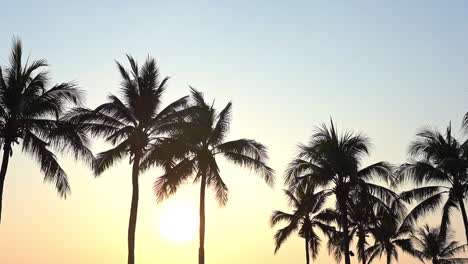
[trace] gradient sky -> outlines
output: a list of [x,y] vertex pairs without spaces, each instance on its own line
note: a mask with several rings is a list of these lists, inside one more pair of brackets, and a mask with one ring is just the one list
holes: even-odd
[[[207,203],[206,263],[304,263],[303,242],[295,237],[286,242],[277,255],[273,255],[273,231],[267,222],[273,209],[288,210],[282,194],[282,172],[294,153],[296,144],[307,141],[315,126],[333,117],[340,127],[365,132],[373,141],[373,153],[367,162],[385,160],[396,163],[405,161],[407,147],[418,128],[428,125],[444,128],[450,120],[457,130],[468,105],[468,21],[466,1],[341,1],[128,1],[121,3],[105,1],[5,1],[1,3],[0,50],[0,65],[7,64],[12,36],[23,39],[24,48],[34,58],[48,58],[54,82],[77,80],[87,92],[88,105],[93,107],[103,102],[108,93],[117,91],[119,79],[114,60],[123,61],[127,52],[142,61],[148,54],[156,58],[163,74],[172,76],[165,98],[167,103],[189,93],[188,84],[197,87],[220,108],[231,99],[234,105],[231,138],[248,137],[257,139],[269,147],[272,167],[278,172],[276,187],[271,189],[252,173],[222,162],[222,174],[230,189],[230,200],[225,208],[218,208],[214,200]],[[124,263],[126,259],[126,240],[131,191],[131,170],[127,160],[95,179],[87,168],[66,157],[61,159],[70,176],[72,195],[66,200],[61,200],[51,184],[44,184],[37,165],[16,146],[6,180],[3,218],[0,227],[0,263]],[[196,237],[186,243],[175,243],[162,236],[159,229],[159,217],[164,208],[176,204],[198,207],[198,187],[187,186],[169,200],[157,205],[151,184],[162,172],[156,169],[142,176],[136,247],[137,263],[196,263],[198,249]],[[454,222],[457,239],[464,240],[459,214]],[[331,258],[324,249],[318,259],[319,263],[330,262]],[[399,263],[417,262],[403,255]],[[440,219],[436,213],[430,222],[436,223]],[[96,145],[96,150],[104,150],[106,145]]]

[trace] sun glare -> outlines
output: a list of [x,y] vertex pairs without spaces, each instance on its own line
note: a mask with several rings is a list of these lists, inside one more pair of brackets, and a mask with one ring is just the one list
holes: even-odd
[[179,243],[185,242],[193,239],[198,229],[198,218],[196,212],[192,206],[183,204],[176,204],[168,206],[161,211],[160,222],[160,231],[167,240]]

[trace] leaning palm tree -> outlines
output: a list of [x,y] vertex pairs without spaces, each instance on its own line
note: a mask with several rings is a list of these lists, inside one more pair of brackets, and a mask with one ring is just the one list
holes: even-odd
[[306,263],[310,264],[310,253],[313,260],[317,257],[319,248],[322,241],[314,228],[319,228],[325,234],[329,235],[335,229],[327,224],[330,217],[326,210],[322,210],[325,204],[327,197],[331,194],[323,191],[315,192],[314,186],[304,181],[292,190],[284,190],[290,206],[294,209],[292,214],[280,211],[274,211],[271,217],[271,223],[272,227],[286,220],[289,225],[278,230],[275,235],[275,253],[279,250],[281,246],[292,233],[298,231],[299,236],[305,240]]
[[9,65],[2,69],[0,66],[0,143],[3,148],[3,157],[0,172],[0,221],[1,217],[4,184],[10,159],[13,154],[13,146],[17,144],[22,145],[22,151],[32,155],[39,164],[45,180],[54,183],[60,196],[65,197],[69,194],[70,188],[67,175],[58,162],[53,150],[60,153],[69,152],[91,164],[93,157],[87,146],[88,140],[85,134],[75,126],[61,119],[68,107],[81,104],[82,100],[82,94],[79,88],[73,83],[61,83],[48,88],[49,78],[47,71],[42,70],[48,66],[46,60],[27,61],[23,65],[22,60],[23,53],[21,41],[14,38]]
[[423,129],[417,135],[417,139],[409,146],[409,155],[414,159],[409,162],[402,165],[399,171],[401,181],[410,181],[418,184],[417,188],[402,193],[401,197],[403,201],[410,202],[415,201],[419,202],[409,214],[405,222],[410,224],[423,215],[438,208],[443,204],[443,212],[441,222],[441,232],[443,233],[447,230],[451,220],[451,215],[456,208],[460,209],[465,228],[465,234],[468,242],[468,221],[466,209],[464,203],[465,196],[468,192],[468,180],[467,176],[468,164],[468,142],[459,143],[452,135],[450,124],[447,128],[445,135],[436,130],[430,129]]
[[[350,244],[351,238],[349,216],[349,207],[351,199],[351,194],[358,189],[365,188],[373,202],[383,204],[385,200],[397,199],[397,195],[389,189],[370,182],[368,181],[374,178],[380,178],[390,182],[391,176],[391,166],[385,162],[378,162],[367,167],[361,168],[362,158],[369,155],[369,139],[361,134],[349,132],[339,135],[332,121],[330,127],[324,125],[317,129],[308,145],[299,145],[299,152],[296,158],[289,164],[286,175],[286,182],[293,183],[299,179],[307,179],[313,183],[324,188],[334,195],[336,202],[336,208],[340,218],[338,222],[342,232],[337,233],[341,238],[334,241],[340,240],[337,253],[343,253],[345,258],[345,263],[350,264]],[[340,254],[335,254],[335,257],[340,257]]]
[[131,56],[127,55],[131,68],[130,73],[117,61],[117,66],[122,77],[121,86],[121,99],[111,94],[108,98],[108,102],[101,105],[93,110],[84,108],[77,108],[68,116],[68,120],[79,125],[93,136],[103,137],[107,142],[111,143],[114,147],[97,155],[94,171],[97,176],[114,165],[118,161],[128,156],[132,167],[132,194],[128,232],[128,263],[133,264],[135,257],[134,251],[135,245],[135,234],[137,218],[139,194],[139,187],[138,180],[140,172],[140,163],[150,149],[158,150],[161,142],[165,140],[167,132],[175,119],[175,113],[186,104],[186,97],[179,99],[162,109],[161,97],[166,89],[168,77],[160,81],[159,70],[154,59],[149,56],[141,68]]
[[[171,135],[175,139],[170,146],[171,158],[162,158],[162,162],[172,160],[173,164],[165,166],[165,173],[155,181],[155,191],[160,201],[175,193],[180,185],[188,181],[189,177],[194,177],[194,182],[200,183],[200,214],[199,263],[204,264],[205,218],[205,197],[206,187],[211,187],[215,190],[217,199],[220,205],[225,205],[228,199],[228,189],[221,176],[217,157],[222,156],[235,164],[252,169],[257,173],[271,186],[274,182],[274,171],[265,163],[268,158],[266,147],[257,141],[250,139],[241,139],[230,141],[225,141],[229,129],[232,104],[228,103],[224,109],[218,113],[213,106],[206,103],[202,93],[191,88],[192,99],[194,104],[187,113],[179,115],[187,121],[180,124],[180,128]],[[146,167],[159,163],[162,157],[148,157],[145,163]]]
[[440,232],[440,228],[432,228],[427,225],[425,225],[416,232],[412,237],[415,253],[419,255],[423,259],[430,261],[434,264],[459,264],[468,263],[468,258],[460,258],[456,256],[459,254],[468,251],[468,244],[461,245],[456,241],[449,241],[453,237],[448,234],[442,235]]
[[369,230],[374,239],[374,244],[366,249],[365,253],[368,259],[368,263],[371,263],[378,256],[386,255],[386,263],[391,264],[393,259],[398,260],[398,249],[399,249],[414,256],[418,256],[414,251],[409,237],[412,233],[412,227],[407,225],[402,224],[401,218],[398,215],[386,212],[379,212],[379,221],[375,226]]

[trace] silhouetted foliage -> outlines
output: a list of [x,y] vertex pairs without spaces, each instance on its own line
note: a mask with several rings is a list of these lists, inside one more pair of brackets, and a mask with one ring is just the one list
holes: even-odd
[[467,215],[464,203],[464,198],[468,191],[467,171],[468,169],[468,146],[467,142],[459,143],[452,135],[450,124],[447,128],[445,135],[436,130],[430,129],[423,129],[417,135],[417,139],[411,143],[409,150],[409,154],[413,159],[407,163],[402,165],[399,170],[400,182],[408,181],[416,183],[417,187],[401,194],[401,200],[408,202],[419,201],[418,205],[411,211],[405,221],[406,224],[410,224],[427,213],[438,208],[443,204],[443,213],[441,223],[441,232],[443,233],[448,229],[454,209],[459,208],[462,213],[462,217],[465,227],[466,237],[468,241],[468,222]]
[[335,231],[333,227],[327,224],[334,216],[329,214],[327,210],[322,210],[326,202],[327,197],[332,193],[325,191],[315,192],[315,187],[304,180],[292,190],[284,190],[286,198],[288,199],[290,205],[293,209],[293,213],[287,213],[280,211],[274,211],[271,217],[271,223],[272,227],[282,222],[288,222],[287,226],[278,230],[274,236],[275,242],[275,254],[281,246],[292,233],[296,232],[305,240],[306,262],[308,264],[310,260],[309,255],[310,252],[313,260],[317,257],[321,241],[320,237],[314,229],[319,228],[324,234],[329,235]]
[[167,139],[167,135],[177,121],[177,112],[185,107],[187,97],[182,98],[163,108],[161,98],[166,88],[168,77],[161,80],[159,70],[154,59],[149,56],[141,68],[131,56],[127,55],[131,70],[127,71],[120,63],[116,62],[122,79],[120,91],[121,97],[109,95],[108,102],[101,105],[93,110],[85,108],[76,108],[67,116],[67,120],[78,125],[85,131],[94,136],[102,137],[107,142],[115,147],[98,154],[94,168],[95,175],[99,175],[125,157],[129,156],[132,167],[132,199],[130,213],[128,235],[128,264],[134,264],[135,231],[136,227],[139,193],[138,178],[141,169],[140,164],[147,156],[159,150],[162,143]]
[[459,264],[468,263],[468,258],[460,258],[456,256],[461,254],[459,253],[464,253],[468,251],[468,245],[460,245],[457,241],[453,241],[453,236],[447,232],[444,234],[440,233],[440,228],[432,228],[427,225],[425,225],[417,231],[412,237],[414,248],[414,252],[422,259],[430,261],[434,264]]
[[347,131],[340,135],[331,121],[330,127],[324,125],[316,130],[309,144],[299,146],[299,152],[295,159],[289,164],[285,177],[286,183],[293,185],[298,181],[306,180],[315,185],[324,188],[334,195],[336,202],[336,214],[340,216],[337,222],[342,231],[334,233],[334,237],[329,244],[330,250],[337,260],[341,259],[341,254],[345,255],[345,263],[349,264],[351,252],[349,248],[352,235],[350,231],[349,207],[352,200],[352,195],[361,189],[368,199],[385,207],[385,201],[393,201],[398,197],[396,193],[385,187],[368,182],[374,178],[381,179],[392,183],[392,166],[385,162],[379,162],[364,168],[360,168],[363,157],[369,155],[370,140],[363,135]]
[[[192,177],[195,183],[200,182],[200,240],[199,263],[204,264],[205,196],[205,188],[210,187],[214,189],[219,205],[225,205],[228,199],[228,189],[221,176],[218,164],[217,157],[222,156],[228,161],[243,167],[251,169],[262,177],[268,185],[272,185],[274,181],[274,171],[265,163],[268,158],[266,147],[257,141],[250,139],[241,139],[230,141],[224,141],[228,133],[231,120],[232,103],[228,103],[223,110],[218,113],[213,106],[206,103],[202,93],[191,87],[191,98],[194,104],[178,115],[184,121],[179,123],[179,127],[173,130],[171,137],[173,140],[166,145],[168,156],[156,157],[147,160],[144,165],[146,167],[155,164],[165,164],[165,173],[155,181],[155,191],[159,200],[166,198],[175,193],[181,185],[185,183]],[[170,160],[174,164],[166,164]]]
[[49,88],[49,74],[45,69],[48,65],[46,61],[42,59],[38,60],[22,62],[23,52],[21,41],[14,38],[10,58],[9,65],[0,69],[0,142],[3,148],[3,158],[0,173],[0,220],[2,208],[3,191],[9,160],[13,153],[12,147],[16,144],[21,144],[23,152],[30,154],[39,164],[45,181],[54,183],[58,192],[62,197],[66,197],[70,192],[68,176],[59,163],[53,151],[60,153],[71,153],[75,159],[80,158],[89,164],[93,163],[93,156],[88,147],[88,139],[85,133],[76,126],[63,119],[63,114],[72,106],[82,104],[82,93],[75,83],[71,82],[57,84]]

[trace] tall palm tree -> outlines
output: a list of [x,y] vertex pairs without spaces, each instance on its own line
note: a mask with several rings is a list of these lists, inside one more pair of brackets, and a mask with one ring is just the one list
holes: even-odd
[[407,225],[402,224],[401,218],[395,214],[384,212],[379,212],[379,220],[374,227],[369,230],[374,239],[374,244],[366,249],[365,253],[368,259],[368,263],[371,263],[377,256],[381,256],[384,252],[386,255],[386,263],[391,264],[393,259],[398,260],[398,248],[414,256],[419,256],[414,251],[409,237],[412,232],[412,227]]
[[121,98],[109,94],[107,102],[92,110],[84,108],[77,108],[68,116],[68,120],[81,126],[85,130],[92,135],[102,137],[114,147],[97,155],[94,171],[96,176],[102,173],[124,157],[128,156],[132,167],[132,194],[128,232],[128,263],[133,264],[135,257],[134,251],[135,245],[135,234],[137,218],[139,194],[139,187],[138,180],[140,172],[140,163],[150,149],[157,152],[161,142],[165,140],[168,129],[175,120],[174,116],[177,111],[185,106],[187,97],[179,99],[162,109],[161,97],[166,89],[168,77],[161,80],[159,70],[154,59],[149,56],[141,68],[131,56],[127,55],[131,68],[130,73],[120,63],[116,62],[122,79],[121,84]]
[[415,253],[419,255],[423,259],[427,260],[432,261],[432,264],[459,264],[468,263],[468,258],[458,258],[457,255],[464,252],[468,250],[468,244],[461,245],[456,241],[451,241],[450,243],[451,236],[447,234],[444,237],[440,232],[440,228],[432,228],[427,225],[425,225],[416,232],[412,237]]
[[405,222],[410,224],[423,215],[438,208],[443,204],[443,213],[441,221],[441,232],[443,233],[447,230],[451,220],[451,216],[453,209],[460,208],[465,228],[465,234],[468,242],[468,220],[464,200],[468,190],[468,181],[467,177],[468,163],[468,142],[459,143],[452,135],[451,126],[449,125],[444,135],[437,130],[429,129],[423,129],[417,135],[417,139],[410,144],[409,151],[409,156],[414,160],[402,165],[399,171],[401,181],[411,181],[417,184],[417,188],[401,193],[401,199],[406,202],[419,201],[418,205],[410,212]]
[[67,175],[58,162],[56,157],[52,151],[73,153],[76,158],[80,157],[92,164],[93,156],[87,147],[88,140],[85,134],[76,127],[61,119],[64,113],[70,106],[82,104],[82,94],[79,88],[73,83],[61,83],[48,88],[49,78],[47,71],[42,70],[48,66],[46,60],[27,61],[23,65],[22,58],[23,53],[21,40],[14,39],[9,64],[3,70],[0,66],[0,143],[3,149],[3,155],[0,173],[0,221],[1,217],[4,184],[10,159],[13,154],[13,147],[16,143],[22,146],[22,151],[32,155],[39,164],[45,180],[54,183],[60,196],[65,197],[69,194],[70,188]]
[[[225,205],[228,199],[228,188],[221,177],[217,159],[220,155],[235,164],[252,169],[257,173],[271,186],[274,182],[274,171],[265,163],[268,158],[266,147],[257,141],[250,139],[241,139],[230,141],[225,141],[230,126],[232,104],[228,103],[224,109],[218,113],[213,106],[206,103],[202,93],[191,88],[192,99],[194,104],[184,117],[187,123],[181,123],[181,128],[172,137],[177,138],[169,149],[173,152],[171,160],[175,163],[165,167],[165,173],[155,181],[155,191],[159,200],[164,199],[176,192],[179,186],[187,181],[190,177],[194,177],[194,182],[200,182],[200,212],[199,263],[204,264],[205,218],[205,195],[206,187],[211,187],[215,190],[217,199],[220,205]],[[144,163],[146,167],[158,162],[159,158],[150,158]]]
[[324,191],[316,192],[313,185],[304,181],[292,190],[284,190],[286,196],[290,205],[293,209],[293,213],[287,213],[280,211],[274,211],[271,217],[271,223],[272,227],[286,220],[289,225],[278,230],[275,235],[275,253],[279,250],[281,246],[292,233],[298,231],[300,237],[302,237],[305,241],[306,263],[310,264],[310,252],[314,260],[317,256],[321,242],[320,238],[314,228],[320,228],[327,235],[335,230],[327,224],[330,217],[326,211],[322,211],[327,198],[331,194]]
[[[369,155],[369,139],[361,134],[348,131],[340,135],[331,120],[330,128],[324,125],[316,130],[309,144],[299,146],[299,152],[297,156],[289,165],[286,174],[286,182],[292,183],[300,179],[307,178],[313,183],[328,189],[333,195],[336,201],[336,208],[340,216],[339,225],[341,229],[341,239],[334,239],[343,241],[339,243],[340,252],[344,254],[346,264],[350,264],[350,257],[351,253],[349,248],[351,239],[349,217],[349,207],[351,199],[351,194],[357,189],[365,187],[373,201],[377,203],[383,203],[384,200],[394,199],[396,194],[387,188],[368,182],[373,178],[380,178],[389,181],[391,178],[391,166],[385,162],[378,162],[367,167],[361,168],[362,158]],[[336,253],[335,257],[340,257]]]

